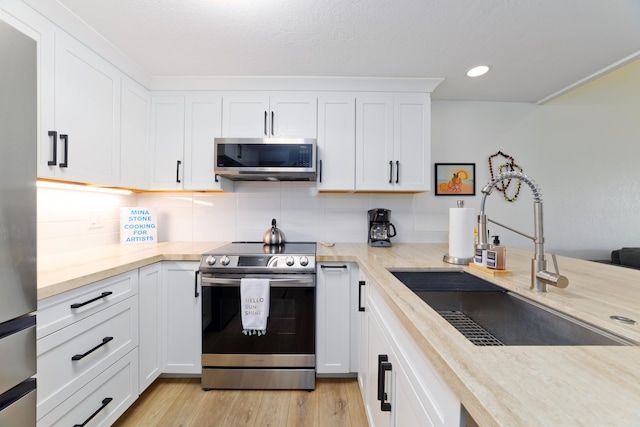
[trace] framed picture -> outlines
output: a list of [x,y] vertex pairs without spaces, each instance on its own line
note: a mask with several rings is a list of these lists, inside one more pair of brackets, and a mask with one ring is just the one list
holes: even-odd
[[475,163],[435,163],[435,196],[441,196],[475,195]]

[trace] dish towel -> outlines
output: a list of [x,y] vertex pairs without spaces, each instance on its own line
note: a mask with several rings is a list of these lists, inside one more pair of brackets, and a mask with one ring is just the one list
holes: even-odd
[[269,315],[269,304],[270,288],[269,279],[241,278],[240,293],[242,311],[241,315],[242,319],[243,335],[266,335],[267,319]]

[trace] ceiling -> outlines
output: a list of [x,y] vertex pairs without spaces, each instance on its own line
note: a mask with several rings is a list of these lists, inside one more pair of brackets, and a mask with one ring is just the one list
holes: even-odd
[[[109,0],[58,0],[154,76],[320,76],[373,77],[445,77],[433,94],[433,99],[538,102],[615,64],[627,62],[640,56],[640,1],[633,0]],[[478,64],[489,64],[491,72],[474,80],[465,76],[466,69]]]

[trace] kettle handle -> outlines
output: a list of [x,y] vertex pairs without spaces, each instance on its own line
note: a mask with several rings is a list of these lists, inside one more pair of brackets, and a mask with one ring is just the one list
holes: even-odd
[[277,228],[276,227],[276,219],[274,219],[276,218],[272,219],[272,224],[271,222],[272,228],[273,229]]
[[[396,230],[395,226],[391,223],[389,223],[389,228],[390,232],[389,236],[390,238],[396,236]],[[391,229],[393,230],[391,235]]]

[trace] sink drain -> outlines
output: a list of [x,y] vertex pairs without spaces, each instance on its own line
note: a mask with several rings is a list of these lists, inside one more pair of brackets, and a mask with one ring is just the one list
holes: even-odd
[[619,322],[627,324],[634,324],[637,322],[636,321],[630,318],[622,316],[615,315],[611,315],[610,318]]

